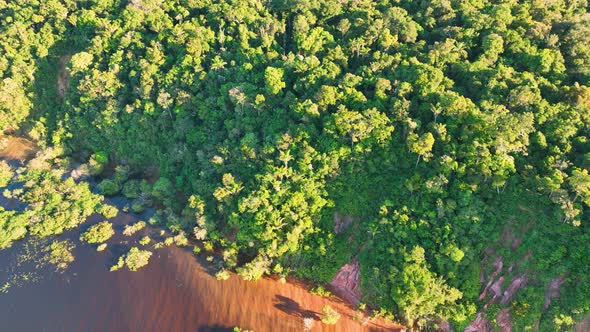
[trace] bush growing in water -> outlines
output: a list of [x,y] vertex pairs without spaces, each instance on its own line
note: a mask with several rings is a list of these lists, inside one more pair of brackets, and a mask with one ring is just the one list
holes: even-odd
[[22,211],[6,211],[0,208],[0,249],[10,247],[13,241],[23,238],[29,231],[33,236],[42,237],[61,234],[66,230],[74,228],[86,221],[87,217],[98,210],[103,197],[92,193],[88,183],[80,183],[76,184],[72,178],[62,180],[63,173],[58,170],[35,169],[31,168],[24,173],[19,175],[17,181],[24,182],[23,189],[3,193],[27,204],[26,208]]
[[118,213],[118,208],[112,205],[107,204],[103,204],[99,207],[97,212],[103,216],[104,217],[108,219],[116,217]]
[[29,224],[29,219],[27,214],[20,213],[16,211],[7,211],[0,207],[0,249],[4,249],[10,247],[14,241],[18,240],[24,237],[27,233],[27,228],[25,227]]
[[116,264],[112,266],[111,265],[110,271],[116,271],[120,269],[124,266],[125,262],[125,257],[124,255],[120,257],[119,258]]
[[134,234],[140,230],[144,228],[145,228],[146,224],[144,221],[140,221],[136,223],[131,225],[126,225],[123,231],[123,234],[126,236],[130,236]]
[[102,173],[107,163],[109,162],[107,153],[103,152],[98,152],[94,154],[93,154],[90,159],[88,163],[88,168],[89,174],[94,176]]
[[152,252],[146,250],[142,250],[136,247],[132,247],[126,255],[119,257],[117,264],[111,267],[110,271],[115,271],[120,269],[125,265],[131,271],[136,271],[147,265],[151,256],[152,256]]
[[98,184],[98,188],[100,192],[104,195],[111,196],[116,195],[120,190],[121,189],[119,184],[115,181],[110,179],[105,179]]
[[149,260],[152,255],[152,252],[145,250],[141,250],[136,247],[132,247],[126,256],[125,261],[127,268],[131,271],[136,271],[145,266],[149,263]]
[[88,230],[81,235],[80,240],[93,244],[96,243],[102,243],[106,241],[112,237],[115,233],[112,224],[107,221],[103,221],[90,227]]
[[45,249],[46,253],[42,260],[47,263],[51,264],[55,267],[56,271],[63,272],[75,259],[74,254],[73,256],[72,251],[76,246],[69,240],[57,241],[57,240],[53,242]]
[[149,194],[151,190],[151,186],[146,180],[142,180],[130,179],[123,186],[122,193],[126,198],[134,199],[138,198],[143,194]]
[[264,256],[259,255],[255,259],[248,263],[243,266],[236,269],[237,274],[241,276],[246,280],[253,281],[260,279],[264,274],[268,274],[270,272],[270,268],[271,260]]
[[140,239],[139,243],[142,245],[146,245],[150,243],[151,241],[150,237],[149,236],[145,236],[141,239]]
[[183,232],[181,232],[175,236],[174,237],[174,242],[177,246],[181,247],[189,245],[188,244],[188,240],[185,233]]

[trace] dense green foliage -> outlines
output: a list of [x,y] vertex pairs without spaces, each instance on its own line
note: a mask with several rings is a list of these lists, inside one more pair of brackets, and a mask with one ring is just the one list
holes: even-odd
[[11,246],[13,242],[22,238],[27,235],[27,227],[28,221],[27,217],[14,211],[6,211],[4,208],[0,207],[0,249],[7,248]]
[[[481,262],[501,254],[506,265],[518,263],[518,271],[528,271],[528,286],[510,304],[518,331],[533,327],[538,319],[547,331],[573,317],[578,320],[590,311],[590,240],[588,219],[590,202],[590,29],[588,1],[324,0],[311,1],[255,0],[109,0],[105,1],[37,0],[29,1],[0,1],[0,76],[0,129],[17,129],[45,145],[61,147],[76,157],[86,159],[89,173],[104,176],[98,187],[106,196],[121,193],[135,200],[131,208],[137,213],[154,203],[165,209],[165,225],[175,232],[190,232],[207,247],[216,247],[223,252],[225,268],[233,268],[246,279],[258,279],[266,273],[290,274],[326,283],[352,256],[361,261],[363,300],[394,312],[407,323],[426,324],[443,318],[464,325],[484,303],[476,301],[481,290],[480,273],[492,268]],[[27,223],[0,210],[0,247],[29,232],[38,235],[55,234],[80,223],[99,203],[85,186],[66,181],[56,184],[52,172],[30,172],[22,199],[31,204],[30,217],[48,221]],[[547,311],[543,310],[543,291],[556,275],[567,275],[561,295]],[[356,221],[341,234],[335,234],[333,212],[356,216]],[[506,229],[512,229],[521,243],[513,248],[504,243]],[[63,198],[75,193],[78,203],[65,205]],[[59,69],[63,63],[71,77]]]
[[107,221],[103,221],[88,228],[88,230],[81,235],[80,240],[84,241],[88,243],[101,243],[105,242],[113,236],[115,232],[111,223]]
[[115,271],[120,269],[125,265],[131,271],[136,271],[147,265],[151,256],[152,256],[152,252],[146,250],[142,250],[136,247],[132,247],[129,252],[119,258],[117,264],[111,267],[111,271]]
[[123,232],[124,235],[129,236],[133,235],[134,234],[144,228],[145,228],[146,224],[144,221],[139,221],[137,222],[129,225],[125,225]]
[[101,210],[103,197],[92,193],[88,183],[75,183],[72,177],[62,181],[63,171],[32,166],[16,177],[14,181],[23,184],[22,187],[11,191],[5,190],[3,194],[7,197],[18,199],[27,206],[23,210],[15,211],[7,211],[0,207],[0,249],[10,247],[13,241],[20,239],[29,234],[39,237],[44,237],[61,234],[66,230],[76,228],[92,214]]

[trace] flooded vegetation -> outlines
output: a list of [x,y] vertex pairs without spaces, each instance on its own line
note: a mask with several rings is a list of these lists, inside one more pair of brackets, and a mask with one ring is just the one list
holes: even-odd
[[[14,331],[231,331],[235,327],[256,331],[393,331],[397,327],[378,319],[371,320],[336,297],[327,298],[310,293],[307,287],[299,281],[264,278],[252,283],[224,270],[224,282],[215,277],[219,257],[212,252],[195,256],[192,243],[145,224],[156,212],[151,208],[140,214],[124,212],[127,201],[124,197],[116,197],[102,202],[102,207],[93,213],[77,228],[64,228],[62,235],[52,231],[42,237],[31,236],[15,241],[9,249],[0,251],[0,320],[4,329]],[[9,211],[25,211],[26,204],[0,194],[0,206]],[[1,154],[21,161],[31,156],[3,150]],[[122,259],[126,267],[114,272],[108,271]],[[8,146],[23,145],[23,140],[8,141]],[[115,215],[113,206],[120,211]]]

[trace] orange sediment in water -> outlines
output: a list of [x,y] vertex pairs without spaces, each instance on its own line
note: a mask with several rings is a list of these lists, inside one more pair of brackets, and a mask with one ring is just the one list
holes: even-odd
[[32,157],[35,153],[37,149],[36,145],[32,142],[24,138],[19,137],[7,136],[0,136],[0,159],[9,160],[26,160]]

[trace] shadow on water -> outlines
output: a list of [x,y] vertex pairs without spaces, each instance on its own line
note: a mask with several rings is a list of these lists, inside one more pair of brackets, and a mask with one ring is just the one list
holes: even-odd
[[234,331],[234,329],[229,327],[225,327],[220,325],[215,325],[213,326],[207,326],[201,327],[196,331],[201,332],[230,332]]
[[312,318],[316,320],[320,319],[316,312],[310,310],[306,310],[300,307],[298,303],[291,299],[280,295],[276,295],[275,298],[278,302],[274,304],[276,308],[288,314],[303,318]]

